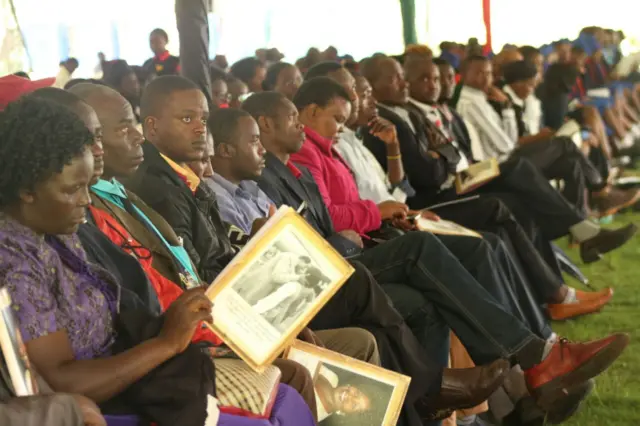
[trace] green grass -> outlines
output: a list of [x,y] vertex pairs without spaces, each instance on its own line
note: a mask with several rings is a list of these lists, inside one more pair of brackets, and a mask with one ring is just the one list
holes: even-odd
[[[562,323],[554,323],[554,331],[560,335],[575,341],[599,338],[613,332],[628,332],[631,336],[631,343],[624,353],[611,368],[597,378],[595,390],[583,405],[581,411],[565,424],[577,426],[628,426],[640,424],[640,236],[636,236],[635,239],[613,253],[607,254],[603,260],[588,266],[580,264],[578,250],[568,249],[566,244],[559,243],[581,267],[582,271],[589,277],[592,285],[597,288],[611,286],[615,290],[613,301],[600,313]],[[615,222],[610,226],[619,226],[632,222],[640,225],[640,214],[628,213],[617,217]],[[579,289],[584,287],[571,278],[567,278],[567,283]]]

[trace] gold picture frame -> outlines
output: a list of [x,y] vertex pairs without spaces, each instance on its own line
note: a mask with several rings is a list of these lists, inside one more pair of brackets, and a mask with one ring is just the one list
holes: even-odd
[[[286,352],[285,358],[296,362],[307,368],[313,377],[318,411],[319,426],[332,426],[348,424],[355,426],[395,426],[397,422],[411,381],[410,377],[322,348],[297,340]],[[335,406],[328,409],[322,401],[322,393],[345,395],[341,398],[332,398],[343,404],[341,411],[330,412]],[[354,411],[349,412],[344,408],[347,398],[352,400],[347,404]]]
[[470,165],[467,169],[457,173],[455,179],[455,183],[456,193],[459,195],[464,195],[486,184],[500,175],[499,162],[494,158]]
[[475,231],[462,226],[456,223],[442,219],[435,221],[421,217],[417,217],[415,220],[416,227],[421,231],[444,235],[453,235],[477,238],[482,238],[482,235]]
[[14,394],[18,397],[32,396],[38,394],[38,388],[35,375],[32,369],[17,321],[13,313],[11,298],[7,289],[3,287],[0,291],[0,351],[2,356],[0,360],[3,364],[0,368],[8,373],[9,377],[1,377],[0,379],[11,382],[6,384],[11,387]]
[[283,205],[235,257],[208,288],[205,295],[213,302],[213,324],[207,324],[228,346],[254,370],[261,372],[290,345],[318,312],[335,294],[354,271],[353,267],[293,209]]

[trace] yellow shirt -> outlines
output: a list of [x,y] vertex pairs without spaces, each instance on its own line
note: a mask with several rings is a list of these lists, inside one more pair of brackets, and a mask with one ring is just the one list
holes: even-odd
[[192,192],[196,193],[195,192],[200,183],[200,179],[191,169],[187,167],[183,167],[172,160],[165,155],[161,154],[162,157],[188,186]]

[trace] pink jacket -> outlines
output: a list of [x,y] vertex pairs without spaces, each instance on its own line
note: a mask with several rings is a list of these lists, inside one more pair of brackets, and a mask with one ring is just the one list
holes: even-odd
[[333,141],[328,140],[309,128],[305,127],[306,139],[301,150],[291,156],[291,160],[307,168],[314,178],[331,216],[336,231],[353,230],[362,235],[371,231],[379,229],[381,225],[381,217],[376,204],[372,201],[360,199],[354,176],[344,160],[333,148]]

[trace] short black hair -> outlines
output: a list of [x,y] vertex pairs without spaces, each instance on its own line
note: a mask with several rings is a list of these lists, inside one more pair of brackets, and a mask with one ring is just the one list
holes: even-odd
[[116,89],[121,85],[123,78],[131,74],[135,74],[134,70],[125,60],[119,59],[105,63],[103,72],[103,81],[108,85]]
[[578,55],[586,54],[586,52],[584,48],[578,45],[573,45],[571,49],[572,54],[580,54]]
[[214,141],[214,146],[218,146],[221,144],[226,144],[233,145],[235,136],[236,136],[240,119],[246,117],[251,117],[250,113],[241,109],[229,108],[222,108],[211,114],[208,124],[208,126]]
[[294,97],[293,102],[300,112],[309,105],[315,104],[321,107],[325,107],[336,97],[341,98],[349,102],[351,101],[350,96],[342,86],[329,77],[318,77],[308,80],[303,83]]
[[360,66],[361,71],[365,78],[373,85],[377,81],[380,76],[380,67],[381,63],[391,58],[383,54],[377,54],[373,56],[362,60]]
[[164,30],[160,28],[155,28],[157,29],[152,30],[149,36],[158,35],[164,38],[165,42],[169,43],[168,42],[169,40],[168,35],[165,30]]
[[83,153],[84,149],[94,143],[93,136],[76,114],[55,102],[35,96],[27,96],[11,103],[0,114],[0,133],[2,137],[0,143],[0,207],[10,206],[18,201],[20,191],[33,189],[35,185],[46,180],[56,173],[60,173],[64,166]]
[[16,76],[28,79],[30,80],[30,78],[29,74],[24,71],[19,71],[12,74],[15,76]]
[[309,80],[313,78],[320,77],[328,76],[328,74],[338,71],[344,67],[340,64],[332,61],[325,61],[314,65],[306,72],[305,76],[305,80]]
[[75,65],[75,67],[77,67],[79,66],[79,62],[76,58],[72,57],[71,57],[67,59],[67,62],[71,63]]
[[257,121],[261,116],[268,117],[273,117],[276,113],[278,109],[286,100],[286,96],[278,92],[270,91],[258,93],[252,95],[242,103],[242,109],[247,112]]
[[159,77],[153,80],[147,85],[142,94],[140,105],[140,116],[142,121],[157,112],[161,105],[165,103],[167,98],[175,92],[191,90],[199,90],[198,86],[194,83],[186,78],[175,75],[168,75]]
[[75,86],[79,84],[88,84],[105,85],[107,84],[103,81],[95,79],[91,79],[75,78],[77,79],[72,79],[67,82],[64,87],[65,90],[68,90]]
[[86,104],[81,98],[74,94],[68,91],[52,87],[47,87],[36,90],[27,96],[50,100],[71,109],[76,108],[80,104]]
[[210,65],[210,78],[211,82],[212,82],[220,80],[227,81],[230,77],[228,73],[220,68],[214,65]]
[[230,74],[246,83],[253,79],[255,75],[258,68],[265,66],[261,61],[254,57],[248,57],[238,61],[231,66],[230,70]]
[[284,62],[279,62],[270,66],[267,71],[265,79],[263,83],[263,90],[269,91],[270,90],[274,90],[275,86],[276,86],[278,77],[282,71],[290,67],[295,67],[292,64]]
[[453,66],[450,62],[445,59],[441,57],[436,57],[438,58],[433,58],[432,61],[435,65],[440,66],[448,66],[453,67]]
[[533,57],[541,54],[541,52],[539,49],[529,45],[519,47],[519,52],[523,55],[523,59],[531,61]]

